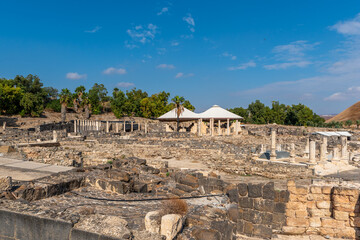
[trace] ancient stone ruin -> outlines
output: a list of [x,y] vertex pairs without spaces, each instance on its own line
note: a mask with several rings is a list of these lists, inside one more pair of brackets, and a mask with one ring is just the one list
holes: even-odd
[[165,239],[198,240],[267,239],[359,239],[360,218],[359,203],[360,190],[359,149],[360,131],[346,132],[312,128],[271,125],[249,125],[241,126],[236,122],[221,125],[210,119],[208,123],[198,121],[181,123],[181,132],[173,131],[173,123],[150,120],[132,120],[106,121],[80,119],[67,122],[42,124],[28,129],[3,125],[0,134],[0,239],[88,239]]

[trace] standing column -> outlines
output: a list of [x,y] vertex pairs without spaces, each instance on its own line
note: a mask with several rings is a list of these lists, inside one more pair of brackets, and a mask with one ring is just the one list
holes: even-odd
[[316,142],[312,140],[310,142],[309,157],[309,163],[312,164],[316,164]]
[[227,135],[230,135],[230,125],[229,127],[230,123],[229,119],[227,119],[227,120]]
[[198,136],[201,136],[201,119],[198,119]]
[[308,158],[309,156],[310,147],[309,144],[309,138],[306,139],[306,144],[304,152],[304,158]]
[[238,126],[239,122],[240,121],[236,120],[235,125],[235,135],[238,135]]
[[327,154],[328,153],[327,148],[328,144],[328,140],[327,137],[323,137],[322,141],[323,140],[322,144],[323,142],[325,149],[325,154]]
[[348,160],[347,143],[347,137],[343,136],[341,138],[341,159],[346,160]]
[[221,135],[221,121],[219,118],[218,123],[218,135]]
[[323,141],[320,146],[320,156],[319,158],[320,162],[325,162],[327,160],[326,157],[326,147]]
[[54,129],[53,132],[53,142],[57,142],[58,140],[57,136],[58,138],[58,136],[56,131]]
[[276,133],[275,129],[271,129],[271,147],[270,156],[270,160],[276,160]]
[[148,129],[147,123],[145,123],[145,133],[147,133]]
[[119,131],[119,126],[117,122],[115,123],[116,125],[116,133],[120,132]]
[[6,121],[4,121],[3,124],[3,130],[7,129],[6,128]]
[[123,128],[124,132],[126,132],[126,121],[124,119]]
[[211,125],[211,136],[214,136],[214,119],[212,119],[214,118],[210,119]]
[[338,162],[339,160],[339,151],[338,147],[334,147],[333,149],[332,158],[332,162]]
[[74,120],[74,133],[78,132],[77,131],[76,126],[77,120]]
[[106,132],[109,133],[109,121],[106,121]]
[[295,156],[296,158],[295,151],[295,144],[293,143],[291,143],[290,148],[290,157],[289,162],[291,163],[295,163]]
[[134,121],[131,121],[131,132],[133,132],[133,127]]

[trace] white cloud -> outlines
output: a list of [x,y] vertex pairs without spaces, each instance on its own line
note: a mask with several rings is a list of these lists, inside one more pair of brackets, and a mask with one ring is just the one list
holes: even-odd
[[174,42],[171,42],[171,46],[178,46],[180,43],[176,41],[172,41]]
[[160,12],[157,13],[158,16],[162,15],[164,13],[168,12],[169,8],[168,10],[168,7],[163,7]]
[[335,30],[339,33],[347,35],[360,35],[360,12],[354,19],[346,21],[340,22],[330,27],[330,29]]
[[311,64],[311,62],[307,61],[300,61],[298,62],[288,62],[276,64],[266,65],[264,67],[265,69],[270,70],[286,69],[290,67],[298,67],[302,68],[307,66]]
[[127,32],[129,36],[133,39],[133,41],[144,43],[149,42],[154,39],[157,32],[158,27],[155,25],[150,23],[146,26],[139,25],[134,27],[133,29],[128,29]]
[[99,31],[102,27],[98,26],[97,25],[94,29],[90,30],[86,30],[83,32],[90,33],[95,33]]
[[120,82],[116,84],[116,86],[122,88],[126,88],[131,87],[136,85],[134,83],[126,82]]
[[256,63],[252,60],[246,63],[244,63],[234,67],[230,67],[227,69],[232,71],[235,70],[245,70],[250,67],[256,67]]
[[80,74],[76,72],[70,72],[66,74],[66,78],[68,79],[77,80],[81,79],[85,79],[87,78],[87,74]]
[[162,55],[164,55],[166,52],[166,48],[157,48],[157,54]]
[[224,52],[222,55],[222,56],[230,58],[232,60],[236,60],[237,58],[238,57],[234,55],[227,52]]
[[296,61],[303,60],[306,51],[313,50],[315,46],[321,44],[317,42],[312,44],[308,43],[308,41],[300,40],[299,40],[286,45],[281,45],[274,47],[273,52],[274,53],[276,54],[276,58],[279,60],[292,61]]
[[195,22],[191,14],[189,13],[188,12],[187,16],[183,17],[183,19],[188,25],[188,27],[191,32],[195,32]]
[[126,74],[126,70],[122,68],[118,68],[110,67],[103,71],[103,74],[108,74],[106,75],[113,74]]
[[176,67],[174,65],[170,64],[160,64],[155,68],[162,69],[173,69]]
[[324,98],[325,101],[341,101],[351,99],[358,98],[360,94],[360,86],[354,86],[347,89],[343,92],[337,92],[333,94],[328,97]]
[[175,78],[182,78],[191,77],[195,75],[192,73],[185,74],[181,72],[180,72],[176,74]]

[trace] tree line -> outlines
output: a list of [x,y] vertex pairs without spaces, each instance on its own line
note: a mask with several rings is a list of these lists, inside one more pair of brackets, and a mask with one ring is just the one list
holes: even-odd
[[[232,112],[245,118],[242,120],[246,123],[257,124],[263,124],[274,123],[283,125],[304,126],[322,127],[341,128],[344,126],[350,126],[354,123],[352,121],[340,122],[334,122],[325,123],[325,119],[324,119],[315,113],[308,107],[302,104],[293,105],[289,105],[281,104],[277,101],[273,101],[271,107],[264,105],[260,100],[255,101],[250,104],[249,103],[248,108],[237,107],[239,108],[228,109]],[[355,123],[359,126],[360,124],[360,120]]]
[[156,118],[176,107],[179,104],[193,112],[196,108],[187,100],[182,97],[176,96],[170,100],[170,94],[164,91],[150,95],[145,91],[134,88],[125,92],[122,91],[117,88],[113,89],[112,96],[109,96],[107,90],[103,84],[96,83],[87,91],[84,86],[78,86],[73,93],[67,88],[61,89],[60,94],[58,90],[52,87],[45,87],[38,76],[29,74],[25,77],[19,75],[12,79],[0,78],[0,115],[3,114],[9,115],[18,114],[25,116],[39,117],[46,108],[61,113],[62,120],[65,120],[66,114],[70,109],[75,112],[85,114],[85,118],[89,118],[91,114],[99,114],[107,112],[113,112],[117,118],[126,116],[152,118]]

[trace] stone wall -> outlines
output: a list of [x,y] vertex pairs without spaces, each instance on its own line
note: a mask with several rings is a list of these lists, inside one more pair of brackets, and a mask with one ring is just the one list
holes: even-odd
[[67,221],[52,219],[26,214],[0,209],[0,239],[17,240],[47,240],[51,239],[56,240],[88,240],[92,239],[103,240],[115,240],[119,239],[85,231],[74,228],[72,223]]
[[36,127],[35,130],[40,132],[45,131],[62,130],[66,130],[66,132],[74,132],[74,125],[73,121],[69,121],[71,122],[60,122],[54,123],[42,124]]
[[351,239],[357,239],[360,237],[359,230],[360,224],[359,199],[360,191],[356,189],[326,186],[315,186],[297,187],[293,181],[288,181],[289,201],[286,205],[286,226],[283,226],[282,231],[284,234],[295,235],[301,235],[305,234],[310,235],[320,235],[324,236]]

